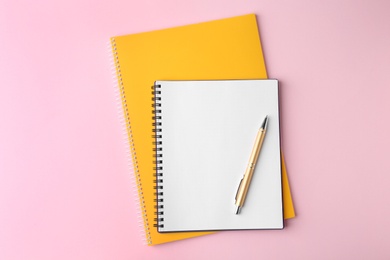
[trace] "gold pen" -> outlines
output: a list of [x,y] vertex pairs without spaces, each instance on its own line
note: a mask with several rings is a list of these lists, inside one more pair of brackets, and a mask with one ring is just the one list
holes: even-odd
[[258,157],[262,146],[266,131],[268,122],[268,116],[266,116],[257,134],[255,142],[250,157],[249,162],[243,177],[240,182],[236,195],[235,200],[235,204],[237,207],[236,214],[239,214],[244,204],[252,178]]

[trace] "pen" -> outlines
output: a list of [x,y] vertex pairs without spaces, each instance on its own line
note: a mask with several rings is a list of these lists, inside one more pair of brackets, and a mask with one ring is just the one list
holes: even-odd
[[266,116],[257,134],[254,146],[253,146],[248,165],[245,172],[243,177],[240,182],[236,195],[235,200],[235,204],[237,207],[236,214],[239,214],[244,204],[248,191],[254,171],[259,154],[262,146],[266,131],[268,122],[268,116]]

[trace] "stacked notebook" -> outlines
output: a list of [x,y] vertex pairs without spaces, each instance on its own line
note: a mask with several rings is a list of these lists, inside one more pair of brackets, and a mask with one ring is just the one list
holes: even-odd
[[[277,80],[266,80],[267,76],[258,31],[255,14],[145,33],[114,37],[111,41],[120,94],[126,123],[132,159],[147,243],[153,245],[208,234],[206,231],[248,229],[279,229],[283,227],[283,218],[295,217],[285,167],[281,158],[279,139],[278,89]],[[234,214],[234,199],[238,184],[244,172],[256,131],[265,115],[269,116],[269,127],[246,201],[241,214]],[[154,97],[150,86],[162,86],[157,90],[153,87]]]

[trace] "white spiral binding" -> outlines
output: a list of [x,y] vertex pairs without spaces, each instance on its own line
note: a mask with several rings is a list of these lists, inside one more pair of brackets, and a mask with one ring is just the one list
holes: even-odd
[[119,119],[123,130],[129,169],[131,170],[130,179],[137,209],[137,221],[140,228],[142,240],[145,244],[151,245],[152,241],[148,224],[148,219],[146,211],[145,202],[143,196],[142,186],[138,166],[136,151],[134,145],[130,121],[122,79],[121,70],[117,53],[115,38],[111,38],[109,45],[109,55],[111,59],[112,69],[112,75],[115,83],[115,97],[117,102]]

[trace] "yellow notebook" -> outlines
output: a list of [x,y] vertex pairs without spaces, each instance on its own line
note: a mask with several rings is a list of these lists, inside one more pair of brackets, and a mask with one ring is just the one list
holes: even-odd
[[[267,78],[266,70],[255,15],[245,15],[236,17],[186,26],[111,38],[112,48],[122,102],[130,144],[131,153],[145,231],[146,238],[148,245],[153,245],[208,234],[203,232],[158,233],[155,227],[155,188],[153,139],[151,87],[155,80],[165,80],[236,79],[250,79]],[[283,182],[283,188],[284,218],[294,217],[294,210],[287,182]],[[284,166],[282,174],[283,180],[288,180]]]

